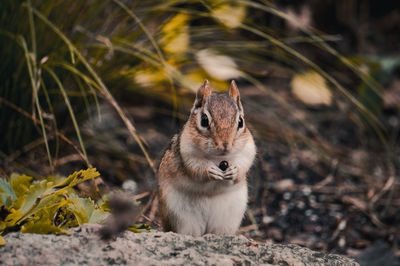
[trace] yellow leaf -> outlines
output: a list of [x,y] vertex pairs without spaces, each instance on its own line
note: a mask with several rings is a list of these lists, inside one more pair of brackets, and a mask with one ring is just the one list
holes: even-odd
[[5,218],[6,225],[8,226],[12,225],[11,226],[15,225],[18,220],[22,217],[23,213],[19,210],[11,209],[11,213]]
[[6,243],[5,239],[1,236],[0,237],[0,246],[4,246]]
[[215,52],[209,49],[204,49],[197,52],[196,56],[198,61],[204,70],[211,76],[218,79],[225,80],[233,78],[237,78],[241,76],[241,72],[237,68],[237,66],[234,60],[230,57],[223,55],[219,55]]
[[48,219],[44,218],[37,221],[31,221],[27,223],[22,226],[21,231],[23,233],[47,234],[59,234],[61,233],[66,234],[70,234],[70,232],[61,228],[58,227],[53,224],[52,223],[51,219]]
[[[21,228],[21,232],[26,233],[36,233],[41,234],[56,233],[68,233],[67,231],[54,225],[53,221],[56,214],[59,209],[67,203],[67,199],[63,199],[59,202],[52,202],[50,205],[50,201],[43,206],[36,206],[34,210],[30,212],[29,216],[31,217]],[[52,195],[53,201],[57,198],[54,196]]]
[[330,105],[332,101],[332,94],[326,83],[325,79],[315,71],[309,71],[303,74],[298,74],[294,76],[291,82],[292,93],[299,99],[306,104],[311,105]]
[[235,6],[229,3],[230,4],[225,4],[221,5],[217,8],[212,11],[212,16],[229,28],[235,28],[241,25],[241,23],[246,15],[246,11],[245,6],[241,5]]
[[3,231],[4,231],[4,230],[7,226],[5,222],[4,221],[0,221],[0,232]]
[[158,70],[152,69],[146,69],[144,70],[140,70],[136,72],[134,78],[136,83],[140,84],[143,87],[155,87],[156,84],[165,80],[165,74]]
[[92,168],[85,170],[81,170],[77,172],[75,172],[67,178],[62,182],[56,185],[55,188],[59,188],[72,187],[87,180],[96,178],[97,177],[101,175],[96,171],[96,168]]
[[78,184],[88,180],[93,179],[101,175],[96,170],[96,168],[89,168],[91,169],[83,170],[79,171],[78,174],[77,178],[71,183],[71,187],[72,187]]
[[19,197],[25,194],[28,190],[31,183],[32,177],[26,175],[22,175],[12,174],[10,179],[10,183],[17,197]]
[[165,51],[172,53],[185,53],[188,49],[190,40],[189,35],[189,27],[187,22],[189,18],[187,14],[179,14],[174,16],[170,21],[163,26],[162,31],[164,35],[162,39],[161,38],[161,43]]

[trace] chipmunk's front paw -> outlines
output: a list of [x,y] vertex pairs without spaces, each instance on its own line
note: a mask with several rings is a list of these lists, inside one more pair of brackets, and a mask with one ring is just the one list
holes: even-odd
[[227,180],[236,180],[238,177],[238,168],[235,166],[231,166],[229,167],[223,172],[224,176],[224,179]]
[[208,176],[210,179],[219,180],[224,180],[224,172],[216,166],[210,166],[207,171]]

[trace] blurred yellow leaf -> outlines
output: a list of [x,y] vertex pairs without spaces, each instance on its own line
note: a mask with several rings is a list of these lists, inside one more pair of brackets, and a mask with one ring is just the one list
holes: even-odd
[[164,35],[161,41],[164,50],[169,53],[183,53],[187,51],[189,46],[189,27],[187,22],[189,18],[186,14],[178,14],[171,19],[168,23],[163,26],[162,31]]
[[154,87],[156,84],[161,82],[165,80],[165,75],[162,71],[151,68],[147,68],[149,69],[139,70],[134,73],[134,79],[136,83],[141,85],[143,87]]
[[199,87],[203,84],[205,79],[208,78],[209,80],[213,85],[213,90],[217,91],[222,90],[220,89],[225,90],[226,82],[226,80],[222,80],[209,78],[206,72],[202,69],[198,69],[197,71],[193,71],[183,77],[184,80],[181,82],[185,84],[185,88],[187,88],[194,92],[196,92]]
[[1,236],[0,237],[0,246],[4,246],[6,243],[5,239]]
[[296,74],[293,78],[291,82],[292,93],[299,99],[306,104],[311,105],[330,105],[332,101],[332,94],[326,83],[325,79],[315,71],[309,71],[302,74]]
[[236,64],[232,58],[224,55],[219,55],[213,51],[209,49],[204,49],[197,52],[196,56],[199,63],[206,72],[211,76],[218,79],[225,80],[233,78],[237,78],[241,76],[241,72],[237,68]]
[[212,11],[212,16],[218,20],[227,27],[230,28],[235,28],[239,26],[243,20],[246,14],[246,10],[244,6],[242,5],[234,6],[230,4],[225,4],[221,5]]

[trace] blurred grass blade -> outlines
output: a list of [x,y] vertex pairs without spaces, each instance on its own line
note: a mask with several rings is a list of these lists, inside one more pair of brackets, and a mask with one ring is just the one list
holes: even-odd
[[55,81],[60,90],[63,97],[66,105],[69,111],[70,116],[74,126],[75,131],[77,135],[78,139],[79,142],[87,164],[90,167],[92,167],[88,159],[86,151],[81,135],[80,131],[74,112],[70,103],[69,98],[60,80],[53,70],[46,66],[44,66],[44,68],[52,77]]
[[98,121],[101,121],[101,112],[99,103],[96,91],[93,87],[96,87],[97,89],[101,89],[100,88],[96,82],[73,66],[69,64],[61,62],[62,63],[60,63],[55,64],[60,66],[74,74],[75,74],[75,77],[78,76],[83,80],[88,87],[90,91],[93,96],[95,103],[98,116]]
[[[39,18],[47,24],[59,37],[63,39],[63,40],[66,44],[69,50],[70,55],[72,64],[75,64],[74,47],[72,44],[64,34],[53,24],[48,20],[47,19],[43,14],[33,7],[29,5],[26,5],[26,3],[23,3],[23,6],[26,6],[30,12],[32,12]],[[45,22],[47,21],[48,23]]]
[[260,4],[255,2],[244,0],[236,0],[245,5],[253,7],[270,13],[290,22],[302,31],[311,37],[311,38],[316,41],[311,43],[315,45],[319,46],[326,51],[335,56],[344,64],[348,67],[365,83],[378,95],[382,97],[380,92],[381,88],[377,90],[376,87],[382,87],[371,75],[362,71],[353,63],[348,59],[340,54],[319,36],[315,34],[310,30],[302,24],[292,17],[288,15],[276,8]]
[[154,39],[153,37],[147,29],[143,24],[139,18],[135,15],[133,11],[129,9],[126,5],[119,0],[112,0],[116,3],[125,11],[126,11],[129,16],[133,18],[146,35],[152,44],[152,45],[156,51],[159,58],[160,58],[161,62],[165,63],[166,61],[162,53],[160,48],[157,43]]
[[[135,128],[122,109],[118,104],[110,92],[97,74],[91,66],[69,39],[51,22],[40,12],[34,8],[32,8],[34,14],[46,24],[65,42],[72,53],[76,55],[79,60],[93,77],[101,89],[100,92],[102,92],[106,99],[110,102],[117,112],[125,124],[127,128],[131,135],[135,140],[144,154],[148,162],[154,173],[156,172],[155,166],[145,148],[137,133]],[[86,152],[85,157],[87,161]],[[60,82],[58,79],[57,77],[58,82]]]
[[364,105],[362,104],[334,78],[315,63],[298,52],[272,36],[252,27],[243,24],[239,27],[266,39],[277,46],[284,50],[290,54],[296,57],[308,65],[330,82],[358,108],[368,119],[369,124],[370,124],[381,140],[384,145],[387,146],[387,142],[382,130],[384,127],[382,124],[372,112],[366,109]]
[[86,112],[87,112],[89,117],[92,118],[92,111],[91,111],[89,102],[87,94],[85,88],[84,88],[82,83],[78,76],[74,75],[73,77],[79,89],[83,99],[85,106]]
[[54,111],[53,106],[50,99],[49,94],[46,87],[45,82],[44,84],[43,79],[41,79],[41,87],[46,99],[47,104],[49,108],[51,115],[52,113],[52,118],[54,126],[56,146],[55,154],[55,158],[57,161],[59,150],[59,137],[58,133],[57,120],[56,115]]
[[35,27],[34,20],[31,7],[32,5],[30,0],[27,1],[28,9],[28,15],[30,32],[32,45],[32,52],[35,60],[34,61],[35,65],[36,63],[36,61],[37,51]]
[[19,41],[21,46],[24,51],[25,58],[28,71],[31,85],[33,94],[34,95],[35,103],[39,118],[42,132],[48,157],[49,163],[52,172],[53,170],[53,164],[49,146],[46,132],[41,108],[38,95],[38,91],[39,89],[38,84],[40,84],[41,83],[34,79],[35,75],[37,78],[37,74],[33,74],[33,70],[32,63],[30,58],[29,53],[25,39],[21,36],[18,36]]

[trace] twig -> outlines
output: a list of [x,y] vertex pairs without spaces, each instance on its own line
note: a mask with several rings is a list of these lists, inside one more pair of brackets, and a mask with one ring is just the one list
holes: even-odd
[[152,192],[148,191],[145,191],[147,192],[144,192],[140,194],[134,196],[133,199],[134,200],[142,199],[143,198],[147,196]]
[[374,204],[389,190],[391,189],[395,182],[395,180],[394,176],[390,176],[381,190],[377,193],[371,198],[371,203]]
[[158,209],[159,203],[158,196],[156,195],[154,199],[150,209],[149,216],[150,220],[154,220],[156,213]]
[[146,213],[146,212],[151,205],[156,195],[157,194],[155,190],[153,190],[152,192],[151,190],[151,195],[149,200],[143,208],[142,210],[142,214]]

